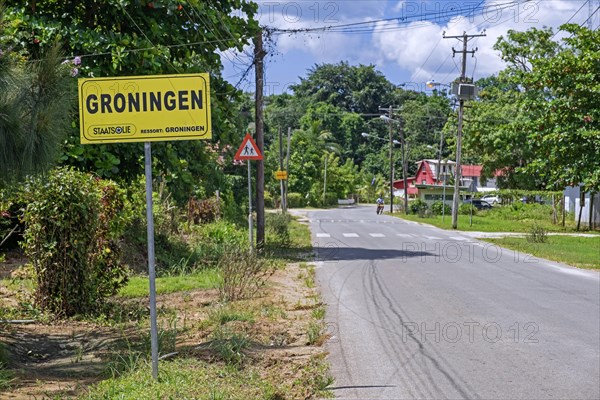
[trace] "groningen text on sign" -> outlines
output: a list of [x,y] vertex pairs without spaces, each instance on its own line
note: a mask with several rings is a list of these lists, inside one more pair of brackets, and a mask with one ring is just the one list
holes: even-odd
[[95,78],[79,79],[79,106],[81,143],[113,143],[205,139],[211,139],[210,96],[209,77],[207,73],[194,74]]

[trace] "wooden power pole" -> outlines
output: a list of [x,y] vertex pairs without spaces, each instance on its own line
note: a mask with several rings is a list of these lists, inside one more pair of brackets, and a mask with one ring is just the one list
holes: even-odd
[[[264,126],[263,107],[264,103],[263,99],[264,77],[264,62],[265,52],[263,48],[263,32],[262,29],[257,34],[254,39],[255,50],[254,51],[255,73],[255,120],[256,142],[259,151],[264,155]],[[264,160],[257,160],[256,197],[257,233],[256,237],[257,249],[262,249],[265,241],[265,225],[264,202]]]
[[[465,99],[459,95],[459,100],[458,123],[457,131],[455,176],[452,213],[452,228],[457,229],[459,201],[459,191],[461,176],[461,162],[462,140],[464,105]],[[468,41],[472,38],[486,36],[485,34],[467,35],[465,31],[461,36],[447,36],[444,34],[443,38],[446,39],[454,38],[462,41],[463,47],[462,51],[458,51],[453,48],[453,56],[458,53],[462,53],[462,63],[461,74],[459,84],[466,83],[466,60],[467,54],[474,54],[477,49],[473,50],[467,50]]]

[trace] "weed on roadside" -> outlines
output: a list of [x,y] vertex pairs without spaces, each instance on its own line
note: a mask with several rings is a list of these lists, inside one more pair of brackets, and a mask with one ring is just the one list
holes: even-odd
[[219,327],[214,331],[212,336],[213,338],[210,347],[222,361],[229,365],[237,367],[241,367],[247,355],[243,352],[250,346],[250,340],[247,334],[243,333],[233,332],[226,328]]
[[526,237],[528,242],[535,243],[545,243],[547,240],[547,230],[542,226],[538,224],[534,224],[531,228]]

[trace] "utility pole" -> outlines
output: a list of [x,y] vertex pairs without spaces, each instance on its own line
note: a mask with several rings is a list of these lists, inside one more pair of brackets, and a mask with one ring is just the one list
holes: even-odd
[[[452,213],[452,228],[457,229],[458,212],[459,202],[459,191],[461,176],[461,162],[462,140],[464,105],[465,99],[459,95],[459,101],[458,122],[456,148],[456,164]],[[465,31],[461,36],[449,36],[443,35],[444,40],[452,38],[462,40],[463,47],[462,51],[458,51],[453,48],[453,57],[458,53],[462,53],[462,63],[461,74],[459,84],[466,83],[466,60],[467,54],[474,54],[477,49],[473,50],[467,50],[468,41],[473,38],[487,36],[484,34],[468,35]]]
[[389,114],[390,121],[389,126],[389,150],[390,172],[390,214],[393,214],[393,200],[394,194],[393,187],[394,175],[393,152],[393,130],[392,125],[393,111],[393,107],[390,106],[388,110]]
[[[278,131],[279,141],[279,171],[283,171],[284,170],[283,163],[283,139],[282,130],[280,126]],[[284,181],[282,178],[280,181],[280,198],[282,214],[286,214],[285,213],[284,188]]]
[[285,171],[288,172],[288,179],[284,180],[284,208],[287,213],[288,205],[288,190],[289,168],[290,157],[291,137],[291,127],[288,127],[287,140],[287,150],[285,167]]
[[[262,28],[256,35],[254,39],[255,50],[254,51],[255,75],[255,120],[256,144],[261,154],[264,154],[264,128],[263,105],[264,71],[264,62],[265,52],[263,48],[263,32]],[[257,160],[256,206],[257,224],[257,249],[262,249],[265,241],[265,227],[264,204],[264,160]]]

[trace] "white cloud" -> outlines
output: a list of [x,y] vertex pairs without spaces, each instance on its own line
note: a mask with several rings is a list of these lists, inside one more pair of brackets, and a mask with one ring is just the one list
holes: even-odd
[[[481,5],[481,0],[391,0],[305,1],[261,1],[260,25],[284,29],[302,29],[394,18],[400,19],[378,23],[372,31],[365,34],[331,32],[282,34],[276,36],[275,57],[270,60],[268,70],[270,78],[283,82],[293,81],[308,68],[316,63],[333,63],[348,61],[353,64],[373,64],[391,80],[399,83],[411,81],[421,84],[430,79],[446,83],[460,75],[460,53],[452,58],[452,47],[461,51],[462,42],[452,39],[442,39],[443,31],[448,35],[474,34],[486,29],[487,36],[470,40],[468,48],[478,48],[474,58],[468,57],[467,75],[477,78],[496,73],[505,66],[492,46],[500,35],[505,35],[509,29],[524,31],[532,27],[541,28],[545,26],[557,27],[567,21],[583,4],[585,0],[537,0],[533,1],[487,0],[483,10],[474,11],[474,7]],[[584,6],[571,22],[582,23],[588,16],[588,7]],[[436,12],[437,19],[425,21],[423,16],[430,16]],[[236,61],[232,53],[227,52],[223,57]],[[450,16],[458,14],[462,16],[449,20]],[[239,71],[233,78],[239,79]]]
[[[488,1],[484,10],[474,14],[472,18],[459,17],[445,23],[436,24],[431,22],[416,22],[405,25],[396,24],[399,30],[389,30],[389,24],[378,24],[373,34],[372,42],[384,62],[392,62],[407,72],[415,82],[424,81],[434,78],[438,81],[452,79],[458,75],[460,70],[460,53],[452,60],[452,46],[457,50],[462,50],[462,43],[452,39],[441,39],[444,31],[449,35],[460,35],[464,32],[471,34],[479,33],[485,28],[487,36],[470,40],[468,49],[478,48],[474,58],[468,58],[467,75],[484,76],[498,72],[504,66],[493,46],[500,35],[505,35],[509,29],[526,30],[532,27],[541,28],[545,26],[557,27],[568,20],[582,4],[584,1],[551,0],[519,4],[503,9],[499,5],[508,3]],[[583,9],[571,22],[582,22],[588,15]],[[429,3],[430,10],[434,6]]]

